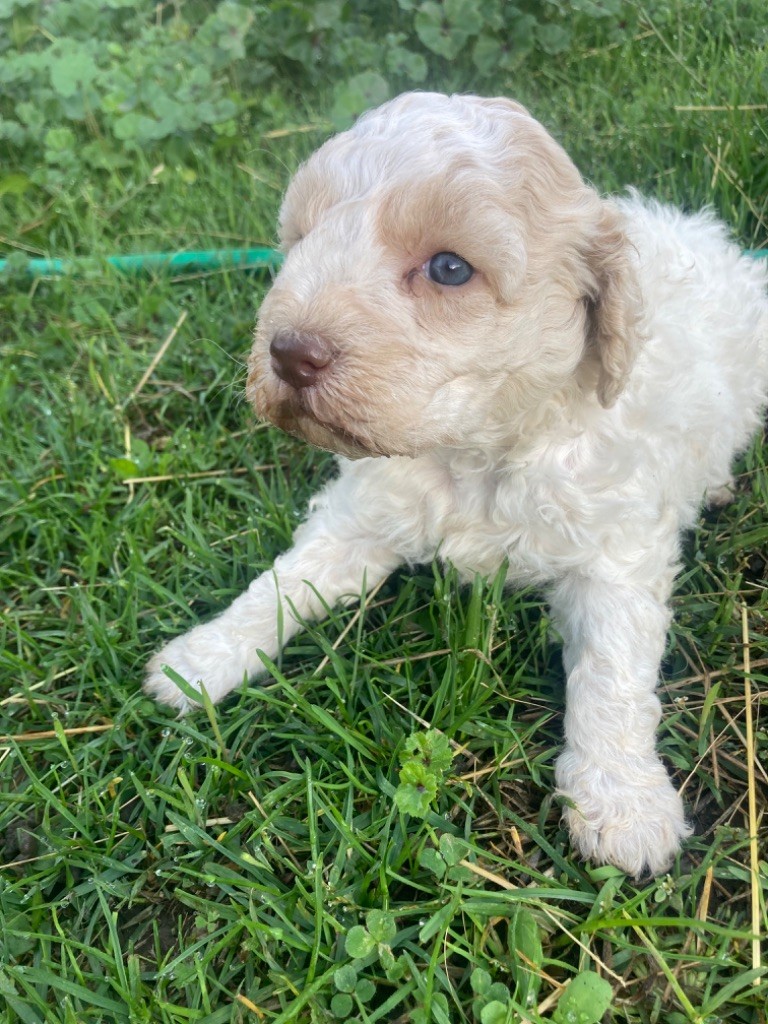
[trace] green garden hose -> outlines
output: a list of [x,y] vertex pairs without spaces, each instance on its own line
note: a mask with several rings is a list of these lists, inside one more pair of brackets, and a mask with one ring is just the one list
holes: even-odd
[[131,275],[149,272],[168,272],[176,274],[183,274],[223,269],[269,269],[278,267],[282,257],[276,250],[264,247],[251,249],[229,249],[111,256],[101,260],[89,257],[62,259],[55,258],[51,259],[34,258],[21,263],[15,258],[11,260],[0,260],[0,275],[7,269],[34,278],[65,275],[80,276],[98,271],[106,263],[119,272]]

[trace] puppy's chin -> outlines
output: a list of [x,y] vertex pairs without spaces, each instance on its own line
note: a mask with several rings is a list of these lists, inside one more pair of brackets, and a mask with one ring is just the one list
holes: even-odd
[[320,423],[311,416],[305,415],[282,417],[278,415],[270,417],[273,423],[281,429],[313,446],[353,460],[374,457],[388,457],[392,453],[379,449],[369,441],[364,441],[340,427]]
[[315,447],[353,460],[374,457],[388,457],[397,453],[381,447],[372,438],[361,436],[339,424],[321,421],[307,410],[299,407],[295,401],[285,400],[270,400],[265,389],[255,389],[250,397],[256,413],[260,419],[267,420],[285,432]]

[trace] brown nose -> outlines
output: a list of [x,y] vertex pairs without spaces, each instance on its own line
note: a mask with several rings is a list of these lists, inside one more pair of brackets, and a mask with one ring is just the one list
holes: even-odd
[[297,389],[305,388],[317,383],[324,370],[329,366],[333,358],[333,352],[329,344],[317,335],[285,330],[277,332],[271,341],[270,350],[272,368],[279,378]]

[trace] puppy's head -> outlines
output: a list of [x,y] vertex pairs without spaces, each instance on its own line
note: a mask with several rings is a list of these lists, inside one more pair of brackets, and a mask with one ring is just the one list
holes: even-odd
[[439,446],[470,447],[511,443],[538,408],[578,378],[607,406],[617,399],[631,366],[637,345],[637,302],[619,213],[586,185],[565,152],[521,106],[506,100],[410,92],[366,115],[350,130],[330,140],[300,168],[287,191],[279,222],[285,262],[262,307],[249,364],[248,394],[259,414],[314,444],[353,457],[369,455],[415,455]]

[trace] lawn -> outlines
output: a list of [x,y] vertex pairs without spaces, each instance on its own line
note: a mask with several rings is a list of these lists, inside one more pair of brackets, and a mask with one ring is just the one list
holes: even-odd
[[[683,794],[695,832],[667,877],[636,883],[614,869],[581,863],[571,854],[552,789],[565,700],[559,646],[537,593],[507,593],[495,579],[462,589],[453,574],[430,564],[397,577],[293,640],[267,678],[214,709],[178,720],[141,694],[142,665],[160,643],[219,611],[286,547],[313,491],[334,472],[333,459],[256,422],[244,399],[244,361],[267,274],[225,271],[186,277],[127,277],[108,270],[31,282],[19,268],[0,282],[0,1016],[1,1024],[223,1024],[227,1022],[403,1022],[701,1024],[765,1024],[768,982],[752,932],[756,924],[768,950],[766,828],[759,828],[760,874],[750,874],[747,749],[754,746],[757,819],[768,811],[768,585],[768,437],[759,438],[737,465],[738,493],[728,507],[706,512],[686,542],[660,689],[664,710],[659,747]],[[629,21],[581,17],[561,54],[532,51],[482,89],[516,96],[547,124],[599,190],[629,185],[687,208],[714,205],[746,249],[768,248],[768,25],[762,0],[651,3]],[[161,143],[115,151],[93,120],[48,138],[44,157],[0,139],[0,254],[63,256],[272,244],[280,195],[291,173],[342,117],[332,68],[326,81],[303,91],[287,76],[270,80],[270,100],[222,135],[203,125]],[[450,742],[446,771],[436,771],[437,796],[423,818],[402,812],[395,798],[409,736],[437,743],[435,729]],[[477,89],[467,61],[430,63],[427,87]],[[38,8],[10,0],[26,18]]]

